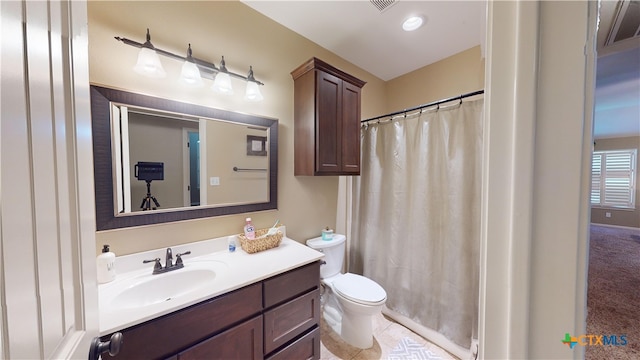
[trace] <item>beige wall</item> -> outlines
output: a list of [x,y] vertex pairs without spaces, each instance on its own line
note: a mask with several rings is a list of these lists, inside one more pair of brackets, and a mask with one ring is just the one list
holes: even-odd
[[206,168],[207,178],[214,177],[219,177],[219,185],[212,186],[207,180],[201,187],[207,186],[207,204],[228,204],[248,203],[258,201],[267,203],[269,189],[268,172],[234,172],[233,167],[257,169],[268,169],[268,156],[248,156],[246,140],[247,135],[267,137],[267,131],[250,129],[246,126],[220,121],[208,121],[206,128],[207,164]]
[[[240,231],[246,216],[251,216],[257,228],[270,226],[277,218],[287,226],[288,236],[300,241],[319,235],[321,227],[335,225],[338,184],[338,177],[293,177],[293,82],[289,73],[306,60],[315,56],[367,82],[362,91],[362,118],[368,118],[404,108],[402,97],[410,98],[410,106],[482,88],[483,68],[478,48],[454,57],[452,66],[446,60],[437,64],[438,81],[433,80],[434,72],[428,67],[387,83],[265,17],[239,2],[152,2],[112,2],[90,1],[88,5],[90,79],[91,83],[228,110],[277,118],[279,122],[278,210],[99,232],[97,236],[97,244],[109,243],[115,253],[120,255],[231,234]],[[181,63],[168,59],[162,59],[168,77],[160,80],[139,76],[131,70],[136,60],[138,50],[114,40],[114,35],[142,42],[148,26],[154,45],[179,54],[186,52],[187,43],[191,43],[195,56],[217,63],[223,54],[230,71],[245,73],[252,64],[257,79],[266,83],[261,88],[265,100],[256,104],[242,100],[243,83],[233,80],[236,94],[228,98],[209,91],[208,86],[196,90],[183,87],[176,82]],[[430,78],[429,86],[425,87],[425,78]]]
[[[142,211],[141,204],[147,193],[146,181],[137,180],[134,168],[137,162],[164,162],[164,180],[151,181],[151,193],[159,203],[161,209],[184,207],[183,154],[183,128],[187,127],[197,131],[197,123],[177,120],[160,121],[157,117],[131,112],[129,114],[130,156],[131,212]],[[156,207],[152,201],[151,206]]]
[[[631,227],[640,228],[640,191],[637,190],[640,188],[640,175],[637,171],[636,176],[635,210],[594,207],[591,208],[591,222],[595,223]],[[629,149],[638,149],[640,146],[640,135],[633,137],[598,139],[596,140],[594,149],[595,151],[606,150]],[[640,156],[636,156],[636,172],[640,167]],[[607,212],[611,214],[610,218],[605,217]]]
[[446,98],[454,97],[462,94],[484,89],[484,61],[482,57],[480,46],[476,46],[447,58],[389,81],[386,88],[387,96],[387,105],[390,112],[413,107]]

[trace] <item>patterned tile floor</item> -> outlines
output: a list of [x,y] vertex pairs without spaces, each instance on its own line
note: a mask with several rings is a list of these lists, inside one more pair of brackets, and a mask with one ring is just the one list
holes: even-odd
[[[438,359],[449,360],[457,358],[401,325],[388,318],[381,314],[373,318],[374,338],[372,348],[362,350],[351,346],[342,341],[337,333],[336,333],[321,319],[321,360],[363,360],[386,359]],[[402,352],[400,343],[414,345],[419,344],[423,352],[431,355],[424,357],[416,357],[415,355],[403,356],[398,357],[398,351]]]

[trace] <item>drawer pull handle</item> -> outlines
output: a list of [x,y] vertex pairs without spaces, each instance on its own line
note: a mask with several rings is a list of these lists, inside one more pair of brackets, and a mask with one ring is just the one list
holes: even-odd
[[99,337],[95,337],[92,341],[90,346],[90,350],[88,360],[98,360],[101,354],[107,352],[112,356],[114,356],[118,354],[122,344],[123,340],[123,336],[121,332],[117,332],[112,334],[109,340],[105,342],[101,342]]

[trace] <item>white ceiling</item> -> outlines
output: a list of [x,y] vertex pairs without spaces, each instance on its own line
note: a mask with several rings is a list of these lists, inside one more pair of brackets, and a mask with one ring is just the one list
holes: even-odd
[[[486,1],[435,1],[381,0],[394,3],[381,12],[368,0],[344,1],[245,1],[246,5],[385,81],[395,78],[475,46],[484,45]],[[640,135],[640,38],[625,40],[625,44],[607,47],[603,45],[614,17],[617,1],[605,0],[601,3],[598,51],[602,56],[598,59],[594,138]],[[402,21],[410,15],[422,15],[426,21],[424,26],[414,32],[404,32],[401,27]]]
[[[247,5],[277,22],[336,54],[385,81],[392,79],[480,44],[484,36],[485,1],[415,1],[397,0],[382,12],[367,0],[358,1],[242,1]],[[426,20],[424,26],[413,32],[405,32],[402,28],[402,21],[412,15],[421,15]]]

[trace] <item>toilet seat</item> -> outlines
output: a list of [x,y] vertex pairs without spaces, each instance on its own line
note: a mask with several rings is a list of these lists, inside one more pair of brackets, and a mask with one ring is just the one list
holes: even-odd
[[346,273],[338,277],[332,284],[335,292],[347,299],[357,303],[374,306],[386,301],[386,292],[381,286],[374,281],[365,277],[356,274]]

